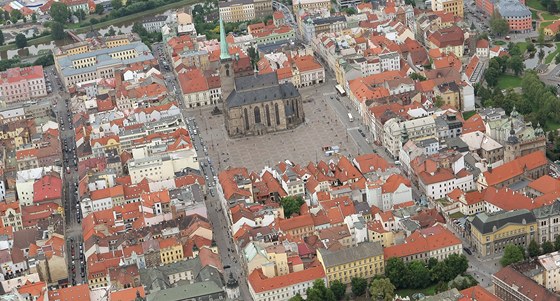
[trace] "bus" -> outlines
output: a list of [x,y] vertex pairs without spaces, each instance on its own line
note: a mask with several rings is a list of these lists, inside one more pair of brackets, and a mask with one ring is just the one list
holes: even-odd
[[346,95],[345,91],[342,87],[341,85],[336,85],[335,88],[337,92],[338,92],[340,96],[344,96]]
[[350,122],[353,122],[354,121],[353,117],[351,113],[348,113],[348,117]]

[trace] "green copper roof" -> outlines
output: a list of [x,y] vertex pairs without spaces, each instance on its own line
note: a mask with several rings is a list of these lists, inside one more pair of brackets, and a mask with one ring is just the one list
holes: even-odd
[[228,47],[226,39],[225,28],[221,15],[219,20],[220,30],[220,59],[222,60],[226,60],[231,58],[230,54],[229,53]]

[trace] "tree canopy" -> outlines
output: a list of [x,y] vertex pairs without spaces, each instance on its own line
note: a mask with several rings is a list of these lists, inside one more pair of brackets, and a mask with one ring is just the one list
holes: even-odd
[[67,23],[69,18],[70,18],[70,12],[66,4],[59,2],[54,2],[51,6],[50,10],[49,11],[50,16],[56,21],[62,24],[66,24]]
[[500,260],[500,264],[504,267],[510,265],[510,264],[519,262],[523,260],[524,259],[524,255],[522,254],[520,249],[516,246],[512,244],[510,244],[506,246],[504,250],[504,254]]
[[20,33],[16,35],[15,39],[15,43],[18,48],[23,48],[27,46],[27,38],[22,34]]
[[372,296],[372,300],[392,301],[395,295],[395,287],[388,278],[377,278],[372,281],[370,285],[370,295]]
[[283,208],[285,217],[288,218],[295,213],[299,214],[301,206],[303,205],[304,201],[302,197],[300,196],[288,196],[281,199],[280,200],[280,204]]
[[509,31],[509,25],[507,21],[508,20],[503,19],[498,13],[494,13],[490,20],[490,27],[493,33],[499,36],[501,36],[506,35]]
[[64,31],[64,26],[60,22],[54,21],[53,21],[50,26],[51,31],[51,35],[54,40],[62,40],[66,37],[66,33]]
[[367,280],[363,278],[359,277],[355,277],[351,279],[351,284],[352,292],[355,296],[359,296],[363,295],[366,292],[367,288]]

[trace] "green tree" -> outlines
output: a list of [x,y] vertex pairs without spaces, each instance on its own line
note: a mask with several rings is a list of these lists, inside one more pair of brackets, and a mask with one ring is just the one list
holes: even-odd
[[409,279],[410,274],[407,266],[401,258],[391,257],[387,262],[385,269],[385,275],[390,281],[390,282],[394,284],[396,288],[402,289],[403,288],[407,288],[410,282]]
[[291,196],[290,196],[285,197],[280,199],[280,204],[283,208],[285,217],[288,218],[291,216],[295,213],[299,214],[301,206],[304,204],[304,199],[300,196],[295,197]]
[[541,61],[544,59],[545,55],[545,53],[543,49],[539,49],[541,50],[538,52],[538,56],[540,62]]
[[338,280],[334,280],[334,281],[330,283],[330,288],[334,294],[336,299],[339,300],[340,300],[345,296],[346,292],[346,285],[341,282]]
[[533,239],[532,239],[529,244],[527,249],[529,257],[533,258],[539,256],[541,253],[540,247],[537,242]]
[[4,14],[4,18],[5,20],[9,20],[10,18],[10,13],[8,11],[4,11],[3,14]]
[[54,21],[50,23],[51,35],[54,40],[62,40],[66,37],[66,33],[65,33],[63,24],[59,23],[61,22]]
[[541,246],[543,255],[544,254],[547,254],[553,252],[555,248],[553,243],[552,242],[547,240],[548,241],[543,242]]
[[367,280],[363,278],[359,277],[355,277],[351,279],[351,284],[352,292],[355,296],[359,296],[363,295],[366,291],[367,287]]
[[452,276],[450,277],[454,278],[458,275],[460,275],[466,272],[468,268],[468,260],[465,255],[451,254],[444,261],[444,262],[448,267],[450,271]]
[[322,301],[326,299],[327,291],[327,289],[323,280],[322,279],[318,279],[316,280],[315,280],[312,287],[307,289],[307,301]]
[[560,64],[560,54],[557,54],[555,57],[555,63],[556,65]]
[[0,32],[0,45],[3,45],[5,41],[5,38],[3,33],[1,29]]
[[425,81],[426,79],[427,78],[422,75],[418,73],[415,72],[410,75],[410,77],[411,79],[421,81]]
[[522,73],[522,72],[524,69],[524,65],[523,60],[520,56],[516,55],[512,56],[507,60],[507,62],[508,68],[512,70],[516,76],[517,76]]
[[54,58],[52,54],[46,54],[48,55],[44,55],[36,59],[33,63],[33,65],[40,65],[44,67],[54,65]]
[[504,254],[500,260],[500,264],[504,267],[510,265],[510,264],[519,262],[523,260],[524,259],[524,255],[523,254],[518,247],[512,244],[510,244],[506,246],[504,250]]
[[392,301],[395,295],[395,287],[388,278],[376,278],[371,282],[370,287],[370,295],[372,296],[372,300]]
[[352,15],[357,14],[357,12],[355,8],[351,7],[344,9],[344,11],[347,15],[351,16]]
[[337,301],[337,300],[332,290],[331,289],[327,289],[325,293],[325,299],[323,300],[328,301]]
[[10,12],[10,19],[12,23],[17,23],[18,20],[22,19],[23,16],[22,13],[18,10],[15,9]]
[[254,67],[256,66],[258,61],[259,61],[259,54],[257,50],[252,46],[247,49],[248,55],[250,57],[252,66]]
[[545,29],[541,28],[540,27],[539,32],[537,39],[537,43],[541,49],[543,47],[545,43],[545,39],[544,30]]
[[32,16],[32,22],[35,23],[37,22],[37,17],[35,13],[33,13]]
[[96,5],[95,9],[95,13],[99,15],[102,15],[104,11],[104,6],[100,4],[98,5]]
[[23,48],[27,46],[27,38],[22,34],[20,33],[16,35],[15,39],[15,43],[18,48]]
[[444,261],[439,261],[431,270],[431,278],[433,282],[446,282],[452,279],[452,272]]
[[123,7],[123,5],[122,0],[111,0],[111,5],[113,9],[114,10],[118,10]]
[[[560,251],[560,235],[558,235],[555,239],[555,249],[556,251]],[[556,140],[558,140],[557,138]]]
[[115,29],[111,26],[110,26],[107,33],[106,32],[105,36],[114,36],[116,33]]
[[558,7],[556,1],[552,1],[548,4],[547,9],[550,13],[556,14],[554,13],[558,13]]
[[144,37],[148,35],[148,33],[146,29],[144,27],[140,22],[135,22],[132,28],[132,32],[137,33],[139,36]]
[[54,2],[51,6],[50,10],[49,11],[50,16],[56,21],[62,24],[66,24],[67,23],[69,18],[70,18],[70,12],[66,4],[64,4],[60,2]]
[[484,78],[489,87],[495,87],[498,81],[498,77],[500,76],[500,72],[496,69],[492,68],[488,68],[484,74]]
[[77,11],[76,9],[75,16],[79,19],[77,20],[82,21],[86,18],[86,14],[84,10],[80,9],[78,9]]
[[424,264],[424,263],[416,260],[408,263],[408,268],[412,277],[411,286],[414,288],[424,288],[430,285],[431,281],[430,276],[430,272]]
[[535,48],[534,42],[533,44],[530,40],[527,44],[527,47],[526,48],[528,52],[532,52],[536,51],[536,46]]
[[501,36],[507,34],[509,31],[509,25],[507,21],[508,20],[503,19],[496,11],[491,18],[490,23],[490,27],[493,33],[497,35],[497,36]]

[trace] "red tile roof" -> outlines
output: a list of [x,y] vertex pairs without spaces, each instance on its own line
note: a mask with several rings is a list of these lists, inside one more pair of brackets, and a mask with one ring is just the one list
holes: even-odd
[[481,286],[477,285],[460,291],[461,293],[466,299],[461,299],[459,300],[466,301],[500,301],[500,299]]
[[535,152],[531,153],[504,164],[489,171],[484,172],[483,175],[485,178],[488,186],[493,186],[504,182],[512,178],[514,178],[523,174],[525,168],[530,171],[534,169],[538,168],[548,163],[544,152],[540,151]]
[[310,214],[307,214],[289,218],[290,219],[277,219],[277,227],[283,231],[288,231],[300,228],[307,227],[313,227],[314,225],[313,219]]
[[483,133],[485,133],[486,129],[482,118],[478,113],[472,116],[466,120],[463,124],[463,128],[462,133],[464,134],[472,132],[479,131]]
[[438,225],[433,227],[422,230],[418,230],[405,239],[405,243],[398,245],[386,247],[384,250],[385,260],[387,260],[392,257],[398,257],[400,258],[416,254],[419,254],[461,244],[461,241],[451,232],[440,225]]
[[54,201],[62,199],[62,181],[60,177],[57,173],[51,173],[44,176],[38,180],[33,184],[33,203],[39,203],[49,201]]
[[543,286],[539,284],[535,281],[515,269],[511,265],[503,268],[493,275],[494,278],[498,279],[508,285],[512,289],[525,296],[530,300],[537,301],[558,301],[558,295],[548,290]]
[[457,26],[453,26],[441,29],[428,36],[428,40],[438,47],[443,48],[450,46],[462,46],[464,43],[464,34],[461,28]]
[[82,285],[72,286],[68,287],[49,291],[48,294],[48,299],[51,301],[73,301],[77,300],[84,301],[90,301],[90,293],[89,288],[87,284],[80,284]]
[[545,175],[529,183],[528,187],[540,192],[544,194],[560,191],[560,180],[554,178],[548,175]]
[[382,192],[385,193],[391,193],[395,191],[402,184],[403,184],[408,187],[412,187],[411,186],[410,180],[399,174],[394,174],[390,176],[389,176],[385,182],[382,186]]
[[317,279],[322,279],[326,276],[321,265],[316,265],[316,266],[297,272],[293,272],[285,275],[268,278],[265,277],[261,269],[256,269],[248,276],[248,283],[256,293],[260,293],[277,290],[295,285],[304,282],[312,282]]
[[139,286],[137,287],[133,287],[117,291],[111,292],[110,299],[112,301],[129,301],[134,300],[136,299],[138,295],[143,298],[145,297],[145,292],[143,286]]

